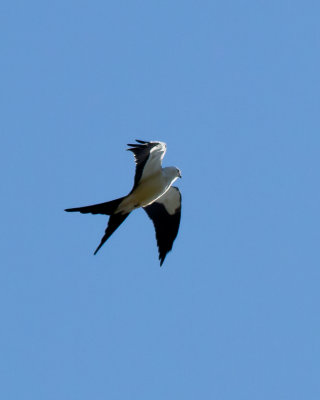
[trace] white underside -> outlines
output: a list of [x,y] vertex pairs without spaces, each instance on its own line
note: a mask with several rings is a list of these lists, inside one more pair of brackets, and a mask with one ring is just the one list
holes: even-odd
[[163,174],[163,169],[152,175],[141,181],[134,191],[125,198],[119,205],[115,213],[128,213],[135,209],[140,207],[144,207],[151,204],[165,194],[168,190],[172,184],[177,178],[173,178],[164,173]]
[[162,204],[165,208],[169,215],[173,215],[178,211],[181,206],[181,198],[179,190],[175,187],[170,187],[170,189],[166,191],[166,193],[161,196],[161,197],[156,201]]

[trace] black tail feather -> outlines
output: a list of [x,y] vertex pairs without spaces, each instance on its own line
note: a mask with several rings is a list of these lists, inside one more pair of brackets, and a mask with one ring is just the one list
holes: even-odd
[[125,197],[121,197],[123,198],[116,199],[108,202],[82,207],[73,208],[65,209],[65,211],[69,212],[73,212],[88,213],[95,214],[112,215],[115,211],[121,202]]
[[105,231],[105,235],[103,236],[99,245],[95,251],[94,256],[99,250],[102,246],[114,232],[122,223],[127,217],[130,213],[126,213],[128,214],[115,214],[110,216],[108,223],[108,225]]

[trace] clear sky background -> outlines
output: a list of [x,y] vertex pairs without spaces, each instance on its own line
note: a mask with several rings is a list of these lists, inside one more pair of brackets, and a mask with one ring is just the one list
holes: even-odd
[[[319,91],[320,52],[319,1],[221,1],[12,1],[3,2],[0,9],[1,73],[1,136],[0,159],[1,166],[0,391],[1,399],[64,400],[180,399],[257,400],[318,400],[320,396],[320,322],[319,191],[320,150]],[[175,246],[160,269],[152,223],[141,209],[133,213],[96,256],[92,256],[107,224],[107,217],[64,213],[64,208],[106,201],[124,195],[131,189],[134,175],[133,156],[124,148],[135,139],[166,141],[168,149],[163,165],[180,167],[184,178],[178,181],[183,201],[182,220]]]

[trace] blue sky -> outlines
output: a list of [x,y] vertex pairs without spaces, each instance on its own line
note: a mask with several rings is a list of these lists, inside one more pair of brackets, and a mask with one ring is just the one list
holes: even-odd
[[[1,5],[0,37],[1,45],[1,145],[0,152],[2,195],[0,306],[0,390],[2,399],[62,400],[103,399],[217,399],[221,400],[320,399],[319,235],[320,55],[319,3],[312,1],[71,1],[11,1]],[[163,165],[178,165],[184,177],[178,182],[183,198],[182,225],[173,249],[160,269],[152,224],[141,209],[131,215],[96,256],[92,256],[107,223],[106,217],[63,213],[64,208],[111,200],[130,191],[134,174],[133,156],[124,149],[135,139],[166,141],[168,149]]]

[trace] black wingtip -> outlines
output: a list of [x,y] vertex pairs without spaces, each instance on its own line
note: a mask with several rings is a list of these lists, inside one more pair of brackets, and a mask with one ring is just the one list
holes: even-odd
[[145,141],[136,139],[135,138],[136,142],[143,144],[147,144],[149,142]]
[[138,148],[138,149],[142,149],[146,146],[139,144],[128,144],[126,145],[132,147],[127,149],[128,150],[134,150]]
[[[138,142],[133,144],[131,143],[127,144],[127,146],[136,147],[144,148],[149,142],[141,140],[136,139],[135,138],[136,142]],[[140,143],[141,144],[138,144],[136,143]]]

